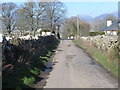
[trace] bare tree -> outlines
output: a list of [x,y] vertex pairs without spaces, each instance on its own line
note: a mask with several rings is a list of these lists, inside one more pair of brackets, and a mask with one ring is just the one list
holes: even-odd
[[[72,36],[70,35],[76,36],[78,34],[77,29],[77,17],[73,17],[69,19],[68,19],[64,25],[64,32],[63,32],[65,35],[66,36]],[[88,35],[90,28],[89,22],[88,24],[86,21],[85,21],[78,19],[79,25],[79,35],[84,36]],[[66,35],[66,34],[67,34],[68,35]]]
[[115,15],[109,14],[103,18],[105,19],[103,20],[107,21],[109,19],[113,21],[117,21],[117,17],[113,16]]
[[69,19],[68,20],[66,24],[65,23],[65,27],[68,31],[70,36],[71,35],[77,35],[77,20],[76,22],[77,18],[78,17],[73,17]]
[[46,12],[45,10],[46,14],[46,15],[44,19],[46,20],[50,28],[51,32],[56,30],[55,29],[55,28],[57,25],[62,23],[65,13],[66,9],[63,3],[62,3],[54,0],[50,2],[46,2],[46,8],[45,6]]
[[12,31],[15,30],[16,18],[16,13],[17,5],[14,3],[3,3],[2,6],[2,22],[7,30],[8,34],[11,34]]
[[35,25],[34,35],[35,37],[35,32],[42,27],[43,27],[42,24],[43,26],[42,22],[43,24],[43,19],[42,19],[45,14],[45,9],[46,11],[45,6],[46,6],[45,2],[37,2],[36,4],[35,17],[34,22],[35,20],[34,24],[35,22],[34,26]]
[[32,32],[33,32],[33,33],[35,37],[35,31],[40,28],[40,22],[42,21],[42,17],[44,10],[45,12],[44,6],[42,2],[35,2],[37,3],[33,2],[29,2],[25,3],[22,5],[21,6],[17,11],[18,15],[18,21],[20,21],[16,24],[19,26],[17,26],[21,32],[22,34],[24,31],[28,31],[28,30]]
[[3,19],[4,17],[3,22],[9,34],[13,31],[12,30],[18,29],[21,33],[21,34],[25,32],[25,31],[29,31],[33,32],[33,33],[35,37],[35,33],[38,29],[43,27],[48,29],[52,31],[51,32],[58,26],[59,29],[61,23],[63,23],[64,19],[65,9],[63,3],[59,2],[55,0],[51,1],[53,2],[49,1],[51,2],[27,2],[21,5],[17,8],[16,4],[12,3],[3,3],[3,5],[2,9],[3,9],[2,15]]
[[93,22],[91,23],[91,27],[93,30],[94,31],[98,31],[105,27],[106,27],[106,21],[104,19],[94,18]]
[[81,36],[85,36],[89,35],[90,29],[90,24],[87,22],[83,20],[80,20],[79,23],[80,27],[79,31],[80,29],[80,34]]
[[26,2],[28,3],[24,3],[22,6],[22,10],[23,10],[25,14],[25,18],[27,19],[26,23],[27,27],[26,27],[29,31],[33,32],[35,28],[34,24],[34,20],[35,16],[34,18],[35,14],[35,2]]
[[26,9],[20,8],[17,10],[17,23],[16,24],[17,28],[21,33],[21,35],[24,34],[25,31],[29,30],[27,20],[28,22],[27,15],[27,14],[25,10]]

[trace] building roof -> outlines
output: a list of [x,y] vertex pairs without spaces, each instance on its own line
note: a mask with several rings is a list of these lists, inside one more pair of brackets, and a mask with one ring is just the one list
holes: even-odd
[[105,27],[100,30],[101,31],[107,31],[109,27]]
[[99,31],[110,31],[114,30],[117,31],[118,29],[118,22],[116,21],[114,21],[111,26],[107,27],[105,27]]

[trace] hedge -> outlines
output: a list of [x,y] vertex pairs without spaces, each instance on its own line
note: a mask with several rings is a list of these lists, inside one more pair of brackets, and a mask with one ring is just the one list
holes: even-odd
[[95,32],[90,32],[89,35],[92,36],[100,35],[104,35],[106,33],[102,31],[97,31]]
[[3,41],[3,50],[2,67],[2,87],[3,89],[8,88],[13,88],[21,90],[23,88],[33,88],[33,84],[39,81],[42,77],[41,78],[41,73],[45,71],[46,65],[50,58],[52,54],[52,52],[57,46],[59,42],[54,36],[48,36],[44,37],[39,37],[39,39],[37,40],[34,39],[30,40],[26,40],[16,39],[12,40],[5,45]]

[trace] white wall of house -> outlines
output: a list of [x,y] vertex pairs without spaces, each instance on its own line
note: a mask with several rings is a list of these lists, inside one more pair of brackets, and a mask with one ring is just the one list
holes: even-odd
[[117,31],[113,31],[113,35],[117,35]]
[[74,39],[76,37],[74,36],[69,36],[68,39]]
[[3,40],[3,36],[2,38],[3,34],[0,34],[0,44]]
[[107,31],[106,34],[111,34],[111,31]]
[[107,20],[107,27],[112,25],[112,20]]
[[51,35],[51,32],[42,32],[42,35],[40,36],[47,36]]
[[109,35],[117,35],[117,31],[107,31],[106,34]]

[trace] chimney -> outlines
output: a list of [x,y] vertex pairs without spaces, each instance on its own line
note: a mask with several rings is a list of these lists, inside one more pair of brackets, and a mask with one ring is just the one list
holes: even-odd
[[107,20],[107,27],[108,27],[112,25],[112,20]]

